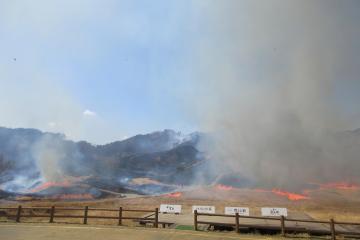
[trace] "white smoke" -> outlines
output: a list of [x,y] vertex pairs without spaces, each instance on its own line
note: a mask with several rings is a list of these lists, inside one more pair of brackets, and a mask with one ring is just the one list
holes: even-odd
[[44,181],[62,181],[64,176],[63,167],[65,163],[66,159],[66,155],[68,151],[64,145],[63,139],[56,135],[50,134],[45,134],[41,139],[34,144],[33,149],[33,156],[36,162],[36,164],[40,172],[40,174]]
[[72,175],[76,175],[82,172],[86,167],[82,165],[84,157],[80,151],[75,143],[66,139],[64,135],[59,134],[45,133],[40,139],[36,141],[32,147],[32,158],[34,159],[38,172],[39,170],[40,181],[45,182],[51,181],[52,182],[60,182]]
[[[359,86],[353,83],[353,73],[360,75],[359,56],[351,53],[355,43],[360,41],[360,32],[354,19],[360,19],[351,9],[359,4],[349,0],[341,3],[334,1],[229,1],[217,1],[201,5],[202,27],[198,40],[194,42],[194,52],[191,56],[195,69],[196,95],[191,97],[191,107],[203,131],[215,132],[216,144],[210,146],[206,143],[200,147],[210,152],[213,160],[214,171],[220,174],[227,174],[234,171],[258,184],[292,188],[312,181],[359,180],[360,164],[358,160],[360,153],[357,149],[359,140],[340,137],[338,133],[349,129],[357,123],[346,114],[338,98],[338,90],[347,86]],[[345,102],[350,108],[356,104],[350,102]]]

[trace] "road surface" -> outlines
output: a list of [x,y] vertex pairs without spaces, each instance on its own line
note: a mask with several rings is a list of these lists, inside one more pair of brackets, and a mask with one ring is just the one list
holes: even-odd
[[272,239],[268,236],[264,237],[257,235],[239,235],[235,233],[198,232],[192,231],[168,229],[136,228],[103,226],[87,226],[77,225],[55,224],[36,224],[22,223],[16,224],[0,223],[0,239],[3,240],[62,240],[66,239],[77,240],[96,240],[100,239],[113,240],[125,239],[123,240],[163,240],[167,239],[176,240],[204,240],[221,239],[225,240],[240,239],[248,240],[263,239]]

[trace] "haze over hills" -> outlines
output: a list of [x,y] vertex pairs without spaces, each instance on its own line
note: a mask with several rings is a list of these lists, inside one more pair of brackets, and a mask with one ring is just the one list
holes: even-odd
[[[211,141],[210,135],[197,132],[186,135],[172,130],[157,131],[149,134],[141,135],[103,145],[94,145],[85,141],[76,142],[66,139],[64,134],[42,132],[35,129],[13,129],[0,127],[0,188],[2,197],[14,194],[25,194],[34,193],[42,195],[53,195],[57,193],[90,193],[94,196],[102,196],[98,189],[118,193],[130,192],[144,194],[160,194],[178,190],[186,186],[199,185],[211,185],[217,183],[238,187],[280,187],[278,186],[260,186],[239,173],[238,168],[224,174],[216,169],[221,160],[212,161],[212,155],[199,149],[202,143]],[[339,133],[337,138],[340,145],[351,141],[351,146],[360,142],[360,133],[358,128],[357,130]],[[349,151],[355,151],[349,147]]]
[[[170,130],[159,131],[144,135],[137,135],[126,140],[113,142],[105,145],[93,145],[85,141],[77,142],[66,139],[64,135],[53,133],[45,133],[35,129],[18,129],[0,128],[0,185],[2,189],[11,192],[25,192],[45,182],[60,182],[69,177],[87,176],[86,181],[89,185],[114,190],[131,185],[137,191],[145,193],[161,192],[172,189],[176,186],[192,184],[196,176],[195,172],[204,162],[204,157],[196,147],[201,134],[197,133],[186,135]],[[135,178],[145,179],[150,178],[154,181],[158,181],[165,184],[157,184],[156,188],[151,182],[129,184]]]

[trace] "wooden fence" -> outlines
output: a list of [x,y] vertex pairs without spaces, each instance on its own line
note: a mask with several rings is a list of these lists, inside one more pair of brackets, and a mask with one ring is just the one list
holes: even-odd
[[[198,230],[198,224],[204,224],[216,226],[230,226],[235,228],[235,231],[239,233],[242,228],[248,228],[280,231],[282,236],[289,232],[329,235],[335,240],[337,234],[348,235],[355,235],[359,236],[360,232],[345,231],[336,230],[336,225],[342,226],[346,225],[355,226],[360,226],[360,223],[346,222],[339,222],[332,219],[328,221],[308,220],[287,218],[283,216],[279,217],[242,216],[237,213],[234,215],[199,213],[198,213],[196,209],[194,212],[194,229]],[[0,210],[9,210],[14,212],[17,214],[6,214],[7,217],[13,217],[16,222],[20,222],[22,218],[48,218],[50,223],[54,223],[54,219],[65,218],[74,218],[83,220],[83,224],[87,224],[89,219],[108,219],[117,220],[117,225],[122,225],[124,220],[132,220],[141,223],[152,223],[154,228],[158,228],[158,224],[167,224],[165,223],[159,222],[159,208],[152,210],[126,209],[121,207],[117,209],[103,208],[89,208],[88,206],[81,208],[48,207],[22,207],[21,205],[17,207],[0,207]],[[291,222],[317,224],[327,224],[330,230],[324,230],[313,228],[307,228],[296,226],[287,226],[286,222]],[[227,223],[204,221],[199,220],[200,215],[201,216],[234,218],[233,223]],[[239,219],[248,219],[269,220],[279,223],[275,225],[261,225],[257,224],[241,223]],[[123,216],[123,212],[127,212],[150,213],[145,217],[135,217]],[[89,212],[100,212],[98,211],[117,212],[117,216],[89,215]],[[26,214],[24,210],[33,211],[42,210],[46,213],[36,214]],[[73,215],[65,214],[70,211],[75,212],[83,211],[83,214]]]
[[[117,220],[118,225],[122,225],[122,220],[128,220],[152,222],[154,227],[158,228],[159,219],[158,215],[159,211],[158,208],[151,210],[127,209],[121,207],[117,209],[103,208],[90,208],[87,206],[83,208],[74,208],[54,207],[56,206],[48,207],[22,207],[21,205],[17,207],[0,207],[0,210],[11,210],[16,211],[16,215],[5,215],[8,217],[14,217],[16,222],[20,222],[22,218],[49,218],[49,223],[53,223],[55,218],[72,218],[83,219],[83,224],[87,224],[89,219],[110,219]],[[151,217],[140,218],[138,217],[124,217],[123,214],[125,212],[129,212],[152,213]],[[116,212],[119,214],[116,216],[109,216],[91,215],[87,214],[91,211],[97,212],[96,211]],[[49,214],[24,214],[24,210],[28,210],[32,211],[37,210],[45,210]],[[70,211],[83,211],[83,215],[67,215],[62,212],[68,212]],[[64,214],[59,214],[60,211]]]
[[[278,217],[269,217],[247,216],[242,216],[237,213],[234,215],[217,214],[199,213],[195,209],[194,214],[194,229],[198,231],[198,224],[204,224],[222,226],[228,226],[235,227],[235,231],[240,233],[240,227],[251,228],[259,228],[271,230],[279,230],[282,236],[285,236],[286,232],[292,232],[303,233],[316,234],[331,235],[332,240],[336,240],[336,234],[356,235],[360,235],[360,232],[342,231],[336,231],[336,225],[343,225],[360,226],[360,223],[346,222],[335,222],[332,218],[328,221],[306,220],[285,218],[284,216]],[[308,229],[297,227],[292,227],[286,226],[286,222],[310,223],[317,224],[329,224],[329,231],[326,231],[314,229]],[[260,226],[257,224],[244,224],[240,223],[240,218],[254,219],[265,220],[278,221],[279,223],[278,227],[272,226]],[[198,216],[206,216],[227,217],[234,218],[234,223],[224,223],[204,221],[199,221]]]

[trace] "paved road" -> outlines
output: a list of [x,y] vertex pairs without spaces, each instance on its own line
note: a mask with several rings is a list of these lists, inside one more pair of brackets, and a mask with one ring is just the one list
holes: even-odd
[[235,233],[226,233],[204,232],[186,231],[182,230],[164,229],[138,228],[119,227],[101,226],[63,225],[65,224],[20,224],[8,224],[2,223],[0,226],[0,239],[3,240],[62,240],[66,239],[77,240],[96,240],[100,239],[113,240],[117,240],[121,239],[128,240],[163,240],[167,239],[176,240],[190,240],[221,239],[225,240],[240,239],[250,240],[261,239],[271,239],[268,237],[246,235],[239,235]]

